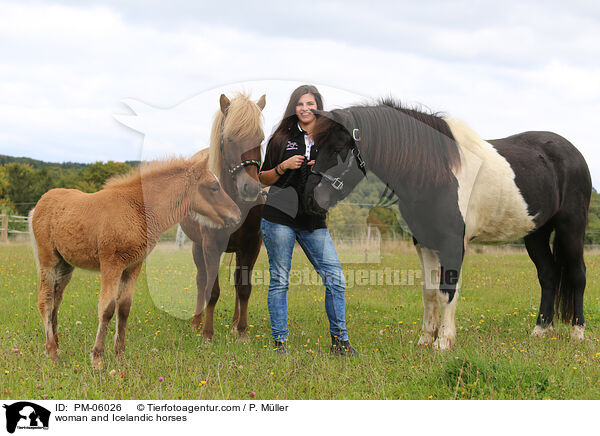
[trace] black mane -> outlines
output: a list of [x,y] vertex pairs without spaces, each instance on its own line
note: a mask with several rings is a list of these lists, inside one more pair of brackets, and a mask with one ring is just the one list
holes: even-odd
[[453,170],[460,168],[460,155],[458,147],[447,123],[440,115],[404,107],[394,99],[388,97],[380,100],[377,105],[362,105],[332,111],[333,120],[322,116],[315,127],[315,142],[329,143],[333,130],[334,122],[341,123],[348,133],[355,128],[360,129],[362,139],[359,146],[369,155],[370,170],[374,170],[373,165],[378,166],[380,171],[386,172],[389,166],[391,176],[403,178],[403,183],[421,187],[432,187],[448,183],[455,179]]
[[422,106],[418,107],[410,107],[403,106],[400,100],[393,98],[395,97],[388,96],[378,100],[379,105],[389,107],[397,110],[435,129],[452,139],[454,138],[447,124],[444,120],[445,114],[441,112],[433,112],[425,110]]

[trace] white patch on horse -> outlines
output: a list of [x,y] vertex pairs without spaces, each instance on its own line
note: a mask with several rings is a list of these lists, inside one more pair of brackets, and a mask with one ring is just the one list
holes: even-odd
[[223,228],[224,226],[220,224],[214,222],[207,217],[197,213],[193,213],[189,216],[199,224],[206,227],[218,229]]
[[433,251],[426,248],[422,248],[417,243],[416,249],[420,259],[423,272],[423,294],[422,294],[424,309],[422,328],[422,333],[418,342],[419,345],[431,345],[437,337],[439,324],[439,307],[437,294],[440,282],[440,265],[438,255]]
[[585,330],[584,326],[578,325],[574,325],[572,328],[571,335],[571,339],[575,341],[581,341],[585,339]]
[[[439,257],[436,251],[422,247],[417,244],[416,247],[421,263],[423,271],[423,297],[424,311],[422,328],[422,332],[418,344],[421,345],[433,345],[434,348],[441,350],[448,350],[456,341],[455,313],[458,296],[458,283],[453,299],[449,302],[449,294],[440,290],[441,268]],[[440,320],[440,311],[441,313],[441,323]]]
[[455,314],[457,302],[459,295],[458,284],[452,300],[452,301],[448,303],[449,296],[448,294],[440,291],[438,291],[439,302],[441,307],[441,321],[437,338],[434,342],[433,346],[439,350],[447,350],[451,348],[456,341],[456,335]]
[[550,325],[546,327],[542,327],[541,325],[536,325],[534,329],[531,334],[532,337],[543,337],[547,336],[545,335],[554,331],[554,328]]
[[534,218],[528,214],[528,207],[515,181],[515,175],[509,163],[488,143],[461,121],[453,119],[445,119],[459,147],[462,161],[460,169],[455,173],[459,184],[458,194],[459,198],[459,207],[465,223],[465,240],[477,242],[508,242],[513,241],[529,233],[535,227]]

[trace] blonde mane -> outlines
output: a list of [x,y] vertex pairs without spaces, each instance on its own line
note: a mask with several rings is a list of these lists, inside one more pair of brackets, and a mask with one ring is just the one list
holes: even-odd
[[264,138],[264,134],[262,128],[262,112],[256,103],[250,100],[248,94],[242,93],[237,93],[230,101],[226,117],[219,108],[215,114],[210,137],[209,169],[221,180],[223,163],[222,154],[220,148],[221,138],[228,138],[244,139],[253,137],[257,137]]
[[146,162],[142,162],[139,166],[124,174],[113,176],[106,181],[103,188],[111,188],[142,183],[142,179],[145,179],[168,174],[174,174],[181,173],[189,169],[192,164],[192,160],[187,159],[180,157],[174,157],[165,160],[161,160]]

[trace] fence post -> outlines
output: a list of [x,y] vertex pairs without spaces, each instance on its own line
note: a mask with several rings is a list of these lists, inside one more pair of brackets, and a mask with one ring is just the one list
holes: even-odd
[[3,208],[1,216],[2,218],[1,222],[1,226],[0,241],[3,242],[8,242],[8,212],[4,209]]
[[364,262],[367,263],[368,263],[368,254],[371,236],[371,225],[368,225],[367,230],[367,238],[364,253]]
[[179,249],[182,249],[186,239],[186,236],[181,227],[179,223],[177,226],[176,239],[176,244]]

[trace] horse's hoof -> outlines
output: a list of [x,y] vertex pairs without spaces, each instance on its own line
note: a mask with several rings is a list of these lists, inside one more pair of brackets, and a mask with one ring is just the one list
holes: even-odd
[[52,350],[47,352],[48,357],[54,362],[58,362],[58,354],[56,350]]
[[192,328],[195,330],[199,329],[201,327],[202,323],[202,315],[194,315],[194,317],[192,319]]
[[200,343],[200,347],[204,349],[208,349],[212,347],[213,343],[212,340],[206,339],[205,339]]
[[576,325],[572,327],[571,335],[571,339],[575,341],[581,341],[585,340],[585,330],[584,326]]
[[436,350],[443,351],[450,350],[453,345],[455,342],[455,338],[452,338],[448,336],[444,336],[446,337],[439,337],[433,342],[433,346]]
[[244,343],[250,342],[249,341],[249,337],[246,331],[242,333],[238,332],[238,341]]
[[532,337],[545,337],[546,335],[554,330],[552,326],[553,325],[550,325],[546,327],[544,327],[540,325],[536,325],[534,329],[531,334]]
[[435,336],[431,334],[427,333],[422,333],[420,337],[417,345],[422,346],[428,346],[432,344],[435,340]]
[[100,370],[104,369],[104,365],[103,356],[99,356],[92,353],[91,356],[91,360],[92,368],[96,370]]

